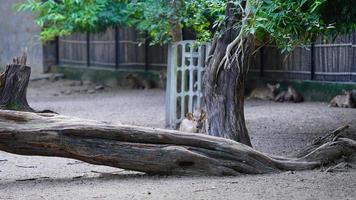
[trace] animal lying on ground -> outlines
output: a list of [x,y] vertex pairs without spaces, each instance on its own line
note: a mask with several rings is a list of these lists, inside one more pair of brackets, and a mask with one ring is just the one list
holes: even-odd
[[182,121],[179,127],[179,131],[185,132],[196,133],[206,133],[206,124],[207,116],[205,111],[201,110],[197,110],[193,112],[194,113],[189,112],[186,114],[186,118],[182,120]]
[[249,99],[254,98],[252,99],[270,100],[275,100],[275,98],[277,94],[278,90],[280,86],[280,84],[278,83],[274,85],[270,84],[268,84],[262,87],[258,87],[254,89],[251,93],[249,97]]
[[126,76],[126,80],[128,81],[131,88],[136,89],[147,89],[156,88],[157,86],[157,84],[152,81],[148,81],[140,78],[133,74],[128,74],[130,75]]
[[353,94],[353,92],[351,91],[344,91],[344,94],[342,95],[338,95],[333,98],[330,102],[329,107],[335,107],[352,108],[356,108],[356,103],[352,96]]
[[280,102],[289,101],[297,103],[302,102],[304,101],[304,97],[291,86],[288,86],[288,90],[287,91],[283,91],[276,96],[275,101]]

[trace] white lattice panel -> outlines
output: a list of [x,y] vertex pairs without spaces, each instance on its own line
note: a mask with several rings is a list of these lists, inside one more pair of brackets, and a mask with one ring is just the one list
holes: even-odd
[[192,112],[197,109],[201,108],[203,104],[202,99],[202,78],[205,67],[205,62],[208,54],[209,44],[197,45],[196,46],[195,41],[188,40],[190,41],[184,41],[178,42],[170,46],[168,54],[167,86],[166,95],[166,127],[176,129],[179,124],[185,116],[186,112]]

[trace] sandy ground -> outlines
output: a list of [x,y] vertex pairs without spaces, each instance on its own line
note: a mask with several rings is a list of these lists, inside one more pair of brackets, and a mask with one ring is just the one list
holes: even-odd
[[[21,156],[0,152],[0,199],[128,199],[205,199],[335,199],[356,199],[356,169],[350,169],[343,172],[327,173],[319,170],[263,175],[248,175],[236,177],[173,177],[151,176],[109,167],[91,165],[70,159]],[[107,88],[93,92],[95,85],[87,84],[80,86],[69,81],[58,81],[53,83],[46,81],[31,82],[28,94],[30,104],[37,109],[51,109],[62,114],[98,120],[155,127],[164,127],[164,90],[134,90]],[[260,151],[281,155],[287,155],[297,151],[317,137],[344,124],[351,124],[350,132],[356,132],[356,109],[346,109],[330,108],[324,103],[283,104],[271,102],[255,101],[247,101],[245,112],[248,126],[254,147]]]

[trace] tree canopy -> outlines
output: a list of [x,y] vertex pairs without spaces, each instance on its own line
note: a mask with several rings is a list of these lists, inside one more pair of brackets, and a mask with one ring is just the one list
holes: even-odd
[[[211,38],[216,21],[223,21],[224,17],[224,13],[225,1],[219,0],[189,0],[187,1],[179,0],[95,0],[91,1],[87,0],[61,0],[59,1],[49,0],[45,2],[34,0],[28,0],[27,2],[18,6],[18,10],[22,11],[27,10],[33,11],[37,14],[36,23],[43,28],[41,35],[42,40],[51,39],[56,36],[61,36],[70,34],[74,32],[82,32],[86,31],[93,32],[102,31],[111,26],[126,26],[133,27],[142,32],[147,32],[151,37],[153,43],[169,43],[171,39],[170,31],[173,21],[178,23],[183,28],[190,28],[196,31],[200,39],[207,40]],[[179,8],[173,6],[175,2],[179,2]]]
[[[174,21],[182,27],[194,30],[197,34],[198,39],[206,41],[219,34],[220,27],[224,26],[225,16],[226,0],[49,0],[44,2],[40,0],[29,0],[18,6],[19,11],[30,10],[37,14],[36,22],[42,27],[41,39],[47,40],[57,36],[67,35],[76,32],[88,31],[93,32],[102,31],[111,26],[127,26],[134,27],[140,31],[149,33],[153,43],[169,43],[171,39],[170,30]],[[248,5],[245,10],[236,9],[235,13],[245,15],[244,23],[236,22],[235,28],[243,28],[245,33],[253,34],[258,42],[274,42],[284,50],[289,51],[296,46],[310,43],[319,35],[325,35],[332,38],[340,34],[351,33],[356,27],[356,10],[352,0],[235,0],[231,2],[239,5],[246,1]]]

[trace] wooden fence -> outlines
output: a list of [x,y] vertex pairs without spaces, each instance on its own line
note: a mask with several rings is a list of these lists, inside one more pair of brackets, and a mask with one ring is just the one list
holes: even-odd
[[105,33],[91,34],[85,34],[77,33],[70,36],[62,37],[58,39],[58,65],[67,65],[91,67],[97,67],[117,69],[134,69],[157,70],[166,68],[167,64],[167,46],[150,46],[144,42],[144,37],[141,37],[133,28],[116,28],[112,29],[108,29]]
[[[253,63],[250,68],[250,72],[255,75],[275,79],[285,79],[308,80],[329,81],[356,82],[356,32],[355,34],[339,37],[332,43],[323,42],[322,37],[313,45],[304,48],[298,47],[291,53],[287,55],[281,54],[279,49],[272,45],[268,45],[258,51],[253,59]],[[57,63],[60,65],[66,65],[90,67],[97,67],[117,69],[130,69],[159,70],[167,68],[167,46],[151,46],[143,42],[144,38],[131,28],[114,28],[108,29],[105,33],[95,34],[74,34],[70,36],[59,38],[57,42]]]
[[356,34],[338,37],[333,43],[325,43],[321,37],[316,43],[305,48],[299,47],[289,54],[281,54],[280,51],[276,46],[268,45],[257,52],[254,58],[253,63],[250,68],[251,73],[263,77],[275,79],[287,79],[308,80],[329,81],[356,82]]

